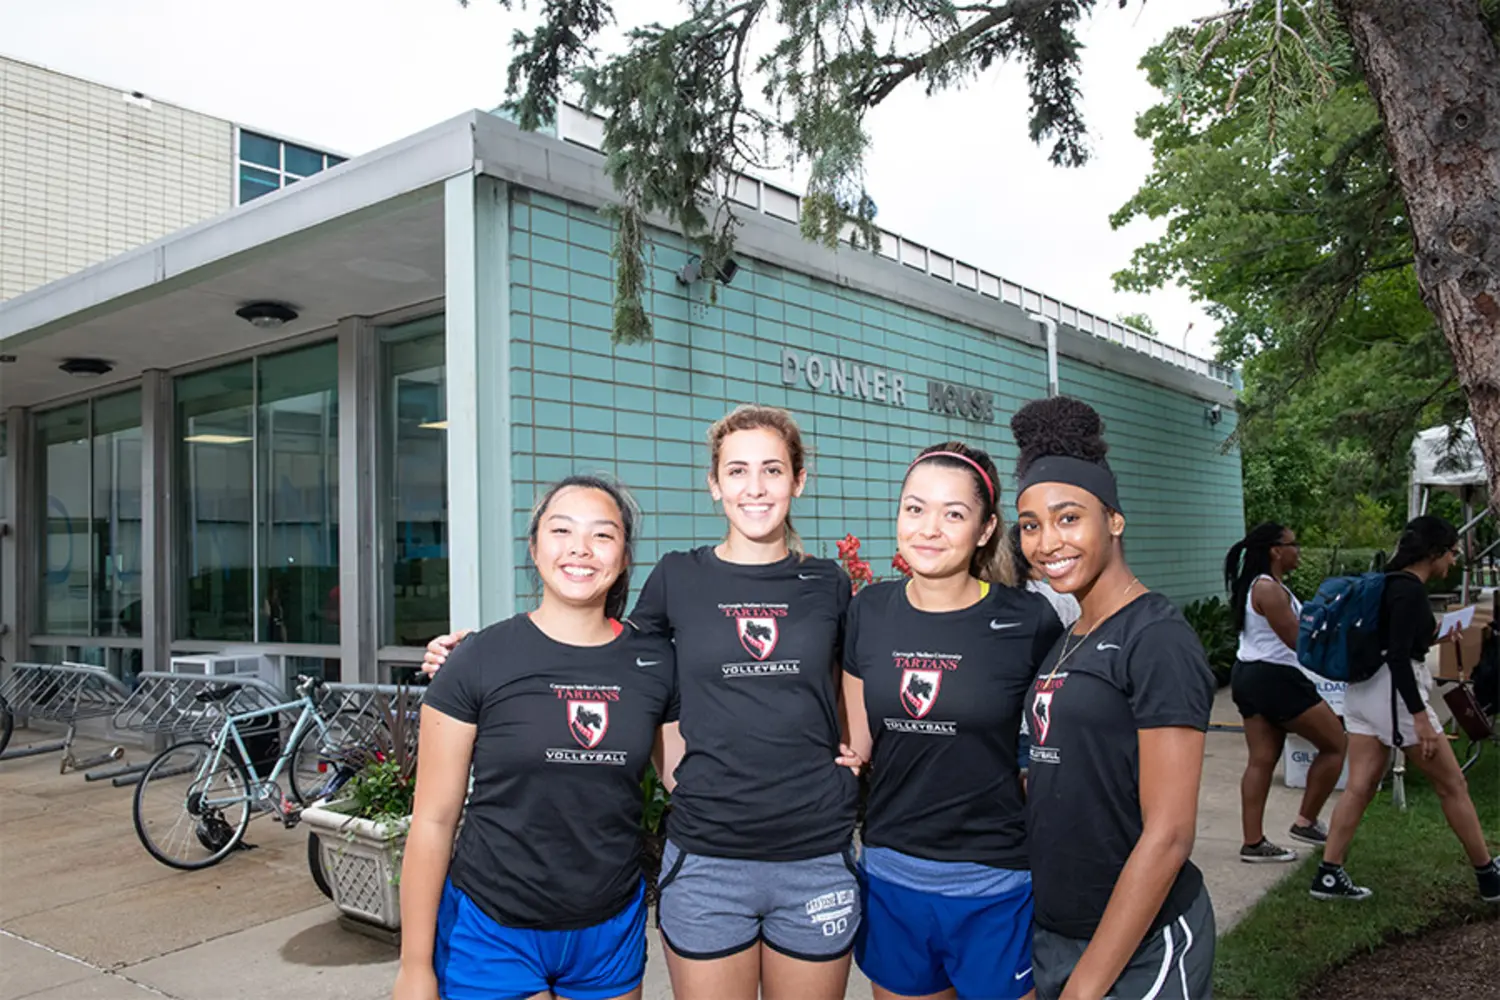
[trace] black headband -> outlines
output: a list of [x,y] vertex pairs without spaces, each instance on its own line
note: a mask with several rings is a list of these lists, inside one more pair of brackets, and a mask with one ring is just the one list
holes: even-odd
[[1025,492],[1030,486],[1044,482],[1059,482],[1079,487],[1091,493],[1110,509],[1123,513],[1118,497],[1117,483],[1114,475],[1107,465],[1069,456],[1059,455],[1047,455],[1033,461],[1019,481],[1017,495]]

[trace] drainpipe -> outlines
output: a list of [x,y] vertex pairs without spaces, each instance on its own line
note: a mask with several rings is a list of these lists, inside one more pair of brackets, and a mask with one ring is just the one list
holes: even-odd
[[1038,313],[1027,313],[1028,317],[1043,326],[1047,360],[1048,396],[1055,396],[1059,394],[1058,357],[1057,350],[1057,324],[1055,320]]

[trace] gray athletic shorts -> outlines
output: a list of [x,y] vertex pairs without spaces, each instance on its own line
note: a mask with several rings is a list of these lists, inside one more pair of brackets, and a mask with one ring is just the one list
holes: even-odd
[[[1118,1000],[1211,1000],[1215,946],[1215,920],[1207,890],[1203,888],[1184,914],[1147,936],[1107,995]],[[1033,932],[1033,975],[1039,1000],[1057,1000],[1089,942],[1059,935],[1038,927]]]
[[657,922],[667,943],[676,954],[689,959],[707,960],[728,957],[761,942],[788,957],[810,961],[830,961],[850,953],[861,918],[861,904],[852,846],[841,852],[799,861],[767,862],[689,854],[668,840],[663,856]]

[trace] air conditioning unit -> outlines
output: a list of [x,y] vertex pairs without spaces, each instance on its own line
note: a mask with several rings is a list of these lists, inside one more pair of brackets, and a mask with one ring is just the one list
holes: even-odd
[[175,656],[171,658],[169,669],[174,673],[222,677],[259,677],[263,668],[260,655],[238,655],[205,654]]

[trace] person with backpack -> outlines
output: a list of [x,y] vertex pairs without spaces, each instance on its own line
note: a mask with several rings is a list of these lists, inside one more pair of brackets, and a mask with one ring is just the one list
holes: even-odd
[[1028,833],[1034,900],[1033,975],[1040,999],[1097,1000],[1109,996],[1191,1000],[1211,997],[1215,939],[1214,911],[1200,871],[1189,859],[1194,841],[1205,744],[1215,686],[1205,653],[1192,627],[1166,596],[1150,591],[1132,572],[1123,553],[1126,519],[1098,413],[1078,399],[1055,397],[1026,404],[1010,421],[1019,453],[1017,516],[1027,562],[1042,567],[1054,589],[1078,597],[1083,615],[1044,658],[1027,699],[1032,735]]
[[[1427,776],[1441,803],[1446,820],[1462,844],[1474,869],[1481,898],[1500,904],[1500,871],[1489,851],[1464,775],[1427,701],[1433,681],[1424,659],[1435,638],[1436,623],[1427,598],[1426,584],[1447,575],[1458,558],[1458,532],[1443,518],[1425,515],[1408,522],[1388,565],[1380,592],[1377,654],[1351,641],[1346,646],[1348,685],[1345,701],[1349,770],[1347,786],[1332,814],[1323,859],[1309,892],[1319,900],[1363,900],[1373,891],[1354,882],[1344,868],[1351,841],[1382,779],[1391,747],[1399,748]],[[1299,650],[1305,654],[1318,642],[1309,636],[1310,616],[1305,613]],[[1350,629],[1355,625],[1326,612],[1323,621]],[[1359,583],[1346,592],[1358,598]],[[1318,657],[1304,655],[1304,662],[1317,663]],[[1329,588],[1330,581],[1318,592],[1321,599]]]
[[1294,839],[1320,847],[1326,839],[1326,828],[1317,820],[1343,769],[1346,741],[1342,723],[1299,666],[1296,649],[1301,604],[1284,582],[1284,576],[1298,566],[1300,552],[1294,531],[1272,522],[1257,525],[1228,551],[1225,564],[1225,584],[1231,596],[1230,609],[1240,640],[1231,678],[1231,694],[1243,719],[1248,758],[1241,784],[1243,844],[1239,860],[1248,863],[1287,862],[1296,860],[1297,852],[1268,841],[1264,832],[1264,812],[1276,763],[1281,756],[1287,732],[1295,733],[1313,744],[1318,753],[1309,769],[1300,810],[1288,834]]

